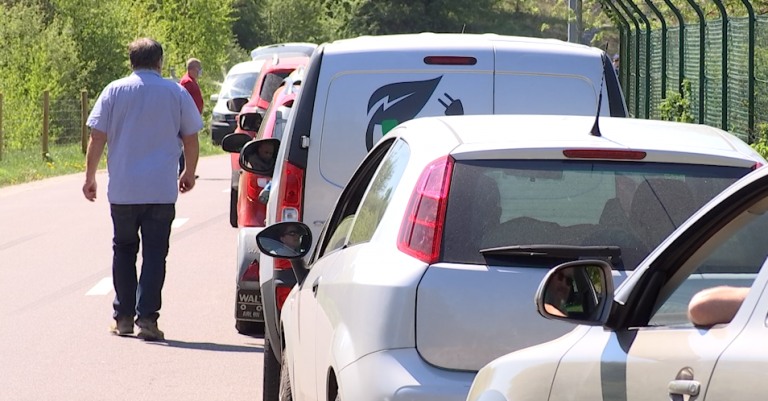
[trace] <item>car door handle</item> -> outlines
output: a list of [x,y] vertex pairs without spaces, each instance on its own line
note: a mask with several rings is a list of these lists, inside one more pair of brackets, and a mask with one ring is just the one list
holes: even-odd
[[312,223],[316,226],[323,226],[325,224],[325,220],[317,220]]
[[700,391],[700,383],[696,381],[692,380],[674,380],[669,383],[669,394],[678,395],[682,395],[697,396]]
[[312,286],[312,291],[315,297],[317,296],[318,287],[321,279],[321,277],[318,277],[314,282]]

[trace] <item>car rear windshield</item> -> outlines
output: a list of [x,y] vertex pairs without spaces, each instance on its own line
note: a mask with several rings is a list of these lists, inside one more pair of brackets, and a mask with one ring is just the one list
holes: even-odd
[[683,164],[554,160],[540,161],[500,160],[456,161],[451,182],[442,247],[442,261],[457,263],[489,264],[479,250],[498,247],[528,245],[618,246],[621,250],[620,263],[613,265],[618,269],[632,270],[663,240],[698,209],[731,184],[750,171],[746,168]]
[[243,98],[250,98],[255,84],[259,77],[259,73],[244,73],[242,74],[235,74],[227,76],[221,90],[220,96],[222,99]]

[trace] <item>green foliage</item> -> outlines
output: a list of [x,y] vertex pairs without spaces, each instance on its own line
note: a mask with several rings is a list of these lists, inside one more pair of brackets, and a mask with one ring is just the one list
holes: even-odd
[[756,151],[764,158],[768,159],[768,124],[764,123],[760,123],[757,128],[757,141],[749,145]]
[[690,102],[691,92],[691,86],[689,80],[683,80],[683,95],[676,91],[668,91],[666,99],[659,105],[662,120],[679,122],[692,123],[694,122],[694,118],[691,112],[691,106]]

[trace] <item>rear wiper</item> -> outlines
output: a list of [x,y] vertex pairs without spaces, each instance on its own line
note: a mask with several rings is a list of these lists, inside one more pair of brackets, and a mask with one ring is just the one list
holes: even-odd
[[600,257],[619,258],[621,255],[621,248],[617,246],[580,246],[560,245],[542,244],[540,245],[518,245],[483,249],[479,251],[483,256],[500,257],[530,257],[559,258],[576,259],[588,257]]

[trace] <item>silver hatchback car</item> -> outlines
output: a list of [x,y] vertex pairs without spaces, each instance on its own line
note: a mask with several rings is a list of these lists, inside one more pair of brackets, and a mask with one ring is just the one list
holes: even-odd
[[[560,400],[753,400],[764,399],[768,393],[768,344],[768,305],[766,256],[768,252],[768,168],[759,168],[731,186],[693,215],[652,252],[614,293],[611,274],[602,261],[584,261],[554,267],[542,282],[536,297],[539,313],[547,318],[581,324],[568,334],[548,343],[509,354],[493,361],[480,370],[474,381],[467,401]],[[703,328],[693,323],[705,321],[710,325]],[[734,296],[719,298],[718,293]]]

